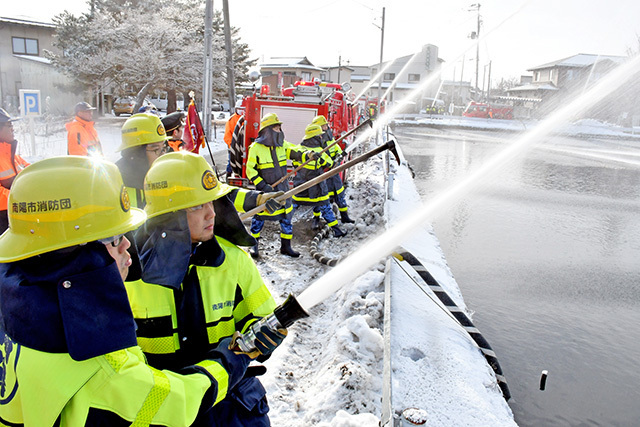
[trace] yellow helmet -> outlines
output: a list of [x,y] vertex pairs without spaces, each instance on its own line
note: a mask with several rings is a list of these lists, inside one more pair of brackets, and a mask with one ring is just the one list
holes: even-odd
[[328,125],[328,123],[324,115],[318,115],[312,120],[312,124],[318,125],[320,126],[324,125]]
[[320,126],[316,124],[309,124],[305,129],[305,135],[303,139],[305,140],[315,137],[313,136],[321,135],[323,132],[321,126]]
[[149,218],[202,204],[211,201],[216,200],[232,191],[233,187],[219,182],[207,161],[201,156],[185,151],[167,153],[157,159],[152,165],[145,177],[144,188],[146,203],[145,210]]
[[140,209],[132,208],[119,171],[116,165],[103,159],[80,156],[65,156],[46,159],[32,164],[18,174],[12,185],[8,200],[9,229],[0,237],[0,262],[12,262],[48,252],[121,234],[136,228],[146,220],[146,214]]
[[260,130],[261,132],[264,128],[278,124],[282,124],[282,123],[279,119],[276,113],[271,113],[266,115],[261,119],[259,132]]
[[163,142],[167,140],[165,129],[159,117],[155,115],[146,113],[139,113],[131,116],[124,124],[121,131],[122,139],[122,143],[116,151],[121,151],[128,148],[155,143],[159,142]]

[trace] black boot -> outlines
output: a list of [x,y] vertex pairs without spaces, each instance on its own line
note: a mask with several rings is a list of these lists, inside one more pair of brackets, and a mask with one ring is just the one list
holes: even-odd
[[258,247],[259,243],[259,239],[256,238],[256,243],[250,250],[250,254],[252,257],[253,258],[259,258],[260,256]]
[[354,223],[355,221],[350,218],[347,211],[342,211],[340,212],[341,216],[341,221],[343,224],[348,223]]
[[320,229],[321,228],[320,221],[320,216],[314,216],[312,222],[312,230],[316,231]]
[[334,234],[334,237],[342,237],[347,235],[347,232],[346,232],[342,230],[336,225],[332,227],[331,228]]
[[291,244],[291,239],[289,239],[281,238],[281,247],[280,252],[285,255],[287,255],[293,257],[299,257],[300,254],[292,249]]

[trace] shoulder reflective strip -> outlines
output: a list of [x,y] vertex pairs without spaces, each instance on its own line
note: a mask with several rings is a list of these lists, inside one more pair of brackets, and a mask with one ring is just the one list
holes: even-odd
[[170,382],[165,373],[154,368],[149,367],[153,374],[154,384],[152,388],[149,392],[133,423],[130,425],[133,427],[149,426],[153,421],[154,416],[156,415],[165,399],[169,394],[171,389]]
[[208,326],[207,331],[209,343],[218,343],[222,339],[226,337],[232,336],[235,331],[235,319],[231,319],[226,321],[219,323],[213,326]]
[[180,348],[179,345],[178,335],[174,334],[173,336],[156,338],[140,337],[137,338],[138,345],[140,346],[145,353],[158,354],[169,354],[174,353]]
[[267,288],[264,284],[262,286],[250,295],[244,297],[244,298],[238,305],[234,311],[234,317],[241,319],[254,312],[258,308],[266,302],[273,298]]
[[4,178],[9,177],[15,174],[15,171],[11,168],[8,169],[1,172],[0,173],[0,179]]
[[218,403],[227,396],[228,389],[229,377],[228,372],[224,369],[220,363],[212,360],[205,360],[197,364],[207,370],[215,379],[218,385],[217,390],[217,394],[216,399],[214,405]]
[[125,350],[121,350],[110,353],[104,355],[104,356],[108,363],[113,368],[116,373],[122,368],[128,359],[128,357]]

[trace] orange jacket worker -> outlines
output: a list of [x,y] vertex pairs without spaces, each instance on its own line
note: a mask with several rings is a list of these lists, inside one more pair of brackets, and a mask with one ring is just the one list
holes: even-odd
[[5,110],[0,108],[0,233],[4,232],[8,227],[8,220],[7,213],[9,192],[14,179],[18,173],[29,164],[19,156],[15,154],[17,143],[15,139],[12,122],[19,119],[15,118],[11,118]]
[[93,114],[94,107],[85,102],[79,102],[75,107],[75,120],[66,124],[66,128],[68,132],[68,155],[78,155],[83,156],[96,155],[103,156],[103,151],[97,133],[94,127]]

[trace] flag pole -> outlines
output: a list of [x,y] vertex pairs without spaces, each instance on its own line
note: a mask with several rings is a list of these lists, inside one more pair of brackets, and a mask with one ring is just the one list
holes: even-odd
[[[213,166],[216,173],[216,176],[219,180],[219,175],[216,163],[211,150],[210,145],[208,141],[207,134],[208,133],[204,132],[204,137],[205,143],[208,149]],[[196,117],[198,121],[201,128],[204,129],[198,112],[196,104],[194,100],[194,108],[196,113]],[[192,96],[192,100],[193,102],[193,98]]]

